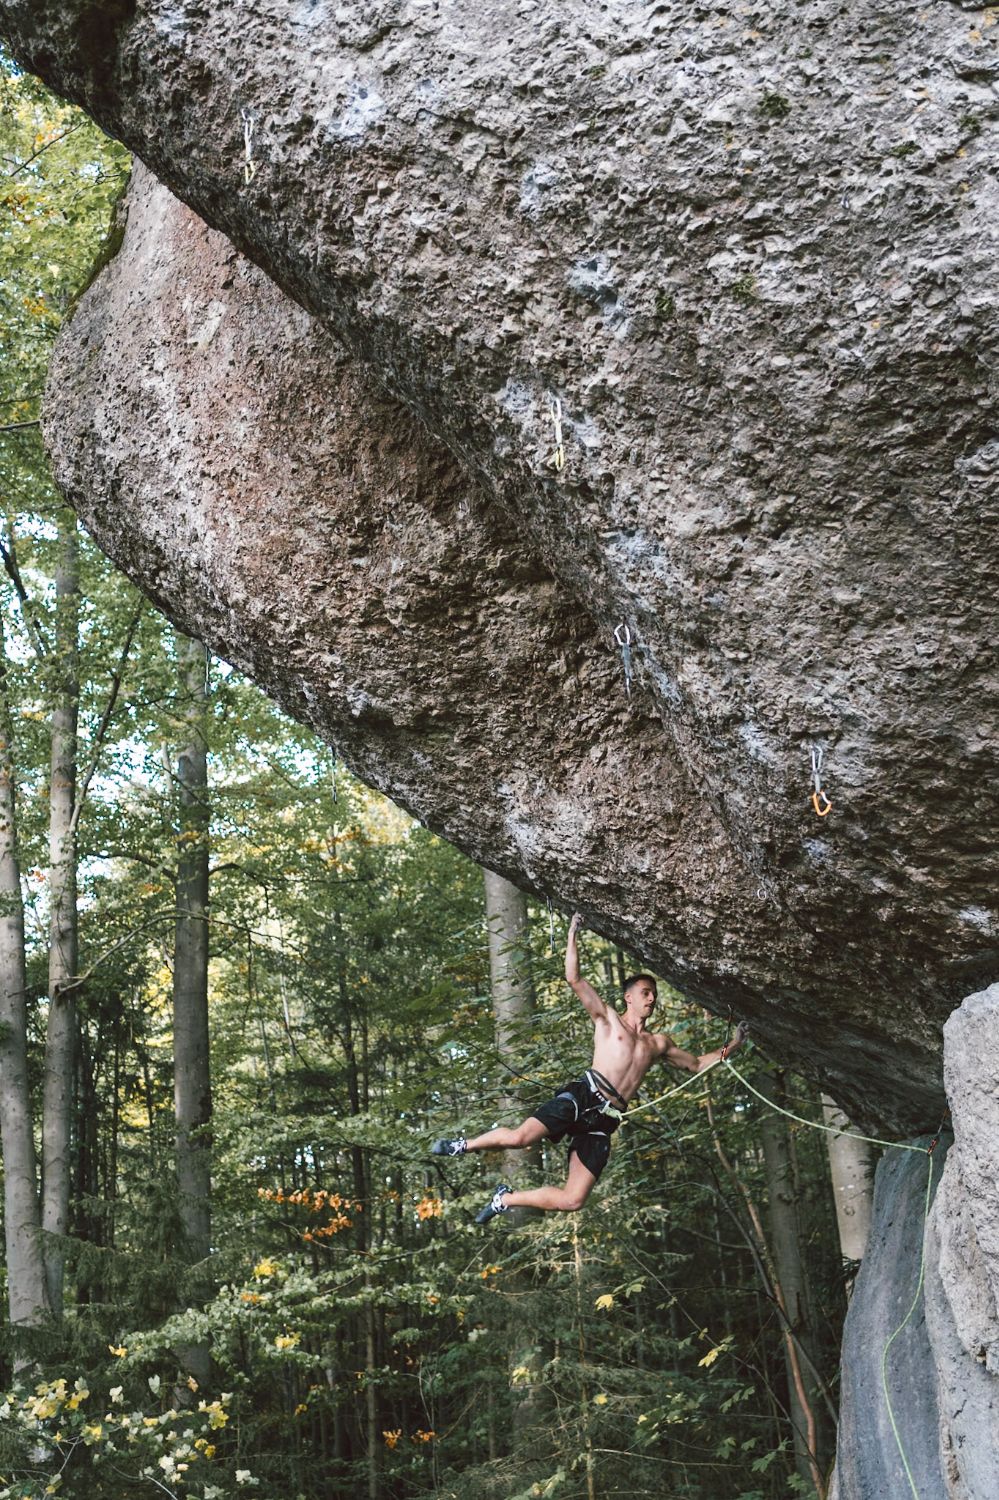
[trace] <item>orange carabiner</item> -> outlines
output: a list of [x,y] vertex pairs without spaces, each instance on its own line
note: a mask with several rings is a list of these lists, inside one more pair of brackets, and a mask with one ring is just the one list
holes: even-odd
[[[820,817],[826,817],[832,808],[832,804],[823,790],[816,790],[812,795],[811,800],[815,813]],[[820,797],[825,800],[825,807],[821,806],[819,801]]]

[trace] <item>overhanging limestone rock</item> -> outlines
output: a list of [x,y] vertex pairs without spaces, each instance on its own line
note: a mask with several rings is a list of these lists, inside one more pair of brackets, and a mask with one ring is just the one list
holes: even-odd
[[[519,792],[503,825],[468,835],[481,777],[447,779],[439,740],[423,742],[424,767],[405,776],[366,721],[362,768],[485,861],[586,906],[595,921],[716,1005],[743,1002],[787,1060],[813,1056],[850,1112],[916,1126],[933,1120],[939,1088],[939,1025],[972,979],[996,972],[996,920],[985,894],[997,840],[988,780],[995,711],[996,589],[989,529],[996,505],[994,51],[958,6],[776,4],[757,16],[593,6],[328,8],[325,4],[58,4],[0,0],[18,55],[121,135],[186,199],[323,320],[451,453],[599,644],[607,691],[578,690],[583,734],[598,754],[613,692],[612,628],[624,620],[635,634],[637,679],[613,852],[600,848],[605,800],[588,807],[556,769],[564,737],[539,735],[522,773],[571,788],[554,823]],[[833,814],[820,824],[808,807],[810,744],[824,747]],[[561,476],[551,470],[547,392],[563,400],[568,462]],[[277,636],[253,658],[265,681],[283,649]],[[710,836],[677,838],[678,807]],[[244,121],[257,170],[244,182]]]

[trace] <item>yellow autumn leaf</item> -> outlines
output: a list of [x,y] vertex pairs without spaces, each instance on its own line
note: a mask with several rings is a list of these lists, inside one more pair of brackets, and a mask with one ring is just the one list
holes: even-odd
[[708,1367],[714,1362],[722,1351],[719,1346],[710,1350],[698,1363],[699,1367]]
[[612,1294],[603,1294],[595,1300],[595,1307],[600,1310],[609,1310],[614,1304],[614,1298]]

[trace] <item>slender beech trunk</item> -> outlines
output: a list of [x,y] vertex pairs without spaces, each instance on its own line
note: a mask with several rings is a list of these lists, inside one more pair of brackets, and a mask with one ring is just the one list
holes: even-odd
[[[497,1051],[507,1077],[513,1083],[523,1054],[527,1031],[533,1015],[535,999],[531,963],[527,900],[524,893],[502,877],[485,869],[484,875],[489,951],[491,991]],[[536,1175],[540,1166],[540,1146],[529,1151],[511,1150],[502,1153],[504,1179],[519,1176],[526,1166]],[[519,1123],[518,1113],[524,1108],[512,1092],[500,1099],[500,1111],[510,1124]],[[527,1211],[513,1209],[511,1219]]]
[[593,1450],[590,1415],[590,1398],[587,1377],[587,1360],[583,1321],[583,1294],[584,1272],[577,1222],[574,1216],[572,1230],[574,1258],[576,1313],[580,1370],[580,1409],[585,1455],[587,1500],[596,1500]]
[[[374,1378],[376,1369],[376,1341],[375,1312],[373,1302],[369,1300],[366,1304],[364,1313],[366,1382],[365,1403],[367,1441],[367,1489],[369,1500],[378,1500],[379,1485],[380,1449],[379,1444],[377,1391]],[[371,1295],[372,1287],[370,1272],[366,1272],[365,1281],[366,1291]]]
[[[489,949],[491,992],[497,1052],[512,1086],[516,1077],[534,1010],[535,996],[531,966],[529,918],[525,893],[503,878],[484,869],[485,897]],[[546,1405],[541,1379],[544,1356],[530,1318],[523,1315],[528,1289],[508,1277],[507,1328],[508,1369],[528,1371],[513,1388],[512,1425],[513,1450],[523,1457],[533,1458],[539,1449],[551,1446],[545,1423]],[[503,1180],[512,1181],[526,1173],[535,1180],[540,1178],[541,1146],[503,1152]],[[499,1101],[502,1117],[512,1125],[518,1123],[524,1108],[512,1090]],[[510,1211],[510,1219],[516,1227],[539,1215],[539,1210],[519,1208]]]
[[[805,1365],[791,1359],[787,1343],[789,1402],[798,1472],[804,1480],[813,1479],[816,1463],[821,1471],[826,1468],[825,1433],[819,1418],[821,1395],[809,1369],[820,1364],[820,1343],[804,1254],[798,1190],[787,1120],[774,1110],[766,1110],[760,1123],[769,1198],[772,1254],[782,1294],[783,1308],[791,1332],[806,1358]],[[760,1089],[775,1104],[786,1104],[783,1074],[762,1075]]]
[[[859,1262],[864,1255],[870,1228],[873,1200],[874,1150],[871,1144],[850,1133],[850,1121],[829,1096],[823,1095],[822,1100],[825,1123],[842,1134],[827,1134],[829,1161],[842,1257],[849,1262]],[[852,1277],[847,1289],[852,1287]]]
[[68,1234],[77,1024],[76,992],[67,988],[78,972],[78,953],[76,836],[74,819],[77,771],[77,729],[79,698],[79,554],[76,522],[70,511],[61,512],[59,522],[60,551],[56,574],[56,617],[51,748],[48,885],[50,912],[48,1001],[43,1098],[42,1225],[45,1236],[45,1262],[50,1304],[54,1314],[61,1315],[63,1299],[64,1257],[63,1237]]
[[[368,1096],[366,1053],[366,1017],[361,1018],[362,1070],[358,1061],[352,1000],[348,979],[344,927],[338,896],[334,894],[332,920],[341,1028],[339,1033],[344,1049],[350,1114],[355,1117],[361,1113]],[[366,1448],[367,1492],[370,1500],[377,1500],[380,1482],[381,1440],[377,1383],[377,1344],[374,1302],[368,1300],[362,1310],[360,1331],[364,1340],[366,1384],[363,1428]],[[361,1207],[355,1216],[355,1244],[360,1257],[367,1257],[373,1243],[374,1228],[373,1205],[369,1191],[367,1167],[363,1148],[353,1144],[350,1149],[354,1195]],[[373,1290],[369,1269],[365,1271],[365,1287],[369,1293]],[[330,831],[328,844],[332,853],[336,848],[336,836]]]
[[[208,1013],[209,814],[206,737],[208,660],[205,648],[199,641],[177,636],[183,705],[183,744],[177,761],[178,847],[173,995],[175,1144],[180,1216],[185,1236],[185,1252],[191,1264],[206,1262],[210,1254],[211,1148],[209,1132],[212,1113]],[[190,1373],[202,1384],[209,1378],[208,1350],[194,1345],[183,1352]],[[207,1276],[200,1279],[208,1291]]]
[[35,1151],[27,1061],[27,1019],[23,907],[16,833],[15,794],[10,706],[7,698],[5,642],[0,618],[0,1148],[3,1158],[4,1217],[9,1316],[14,1327],[34,1327],[45,1320],[49,1307],[41,1239]]

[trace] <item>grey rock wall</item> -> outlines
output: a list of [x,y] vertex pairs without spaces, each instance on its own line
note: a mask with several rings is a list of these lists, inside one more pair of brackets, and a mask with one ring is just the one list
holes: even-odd
[[945,1024],[945,1079],[954,1127],[955,1147],[948,1158],[927,1233],[927,1319],[937,1372],[941,1446],[949,1500],[990,1500],[999,1493],[999,1118],[999,984],[966,999]]
[[[944,1500],[947,1496],[940,1453],[937,1379],[920,1282],[928,1171],[932,1163],[934,1190],[938,1184],[948,1141],[944,1137],[932,1156],[904,1150],[887,1150],[876,1171],[873,1222],[867,1250],[856,1278],[844,1330],[836,1476],[836,1500],[909,1500],[913,1492],[906,1474],[905,1462],[914,1478],[918,1500]],[[902,1324],[915,1300],[914,1313],[888,1349],[886,1375],[884,1365],[885,1347]],[[929,1145],[930,1136],[909,1143]],[[885,1398],[886,1376],[891,1412]],[[898,1440],[892,1428],[892,1415],[898,1431]]]
[[[933,1156],[933,1203],[926,1216],[927,1157],[889,1149],[877,1169],[872,1236],[857,1279],[844,1333],[836,1500],[884,1500],[913,1495],[884,1401],[884,1348],[916,1299],[913,1314],[888,1351],[887,1380],[892,1408],[918,1500],[993,1500],[999,1492],[999,1078],[999,984],[967,998],[945,1025],[945,1075],[954,1133],[945,1132]],[[921,1257],[925,1268],[924,1286],[918,1296]]]
[[[261,281],[252,284],[280,359],[248,340],[227,372],[210,325],[243,317],[227,287],[199,282],[196,332],[162,320],[162,347],[112,333],[143,289],[114,267],[69,336],[46,421],[66,485],[90,519],[113,498],[120,519],[101,533],[156,597],[344,746],[359,769],[485,863],[570,905],[716,1009],[745,1008],[783,1059],[814,1066],[852,1117],[916,1129],[934,1121],[940,1097],[940,1025],[961,996],[999,968],[993,889],[997,803],[990,790],[996,717],[996,423],[997,49],[994,17],[944,1],[774,4],[767,7],[416,3],[334,7],[324,1],[0,0],[0,19],[18,56],[122,137],[179,195],[323,326],[309,325]],[[359,476],[364,509],[351,512],[317,448],[323,424],[295,372],[299,334],[314,372],[331,359],[321,418],[336,421],[341,399],[383,460],[405,422],[422,445],[421,529],[434,513],[434,564],[409,535],[393,553],[376,486],[399,490],[374,463]],[[492,537],[491,609],[456,611],[479,573],[466,559],[463,500]],[[360,631],[346,618],[356,583],[377,558],[406,582],[405,609],[376,589]],[[132,506],[160,456],[171,516],[152,543]],[[624,701],[612,633],[623,622],[634,635],[635,695]],[[811,746],[823,749],[831,815],[820,821],[809,807]],[[562,401],[566,464],[552,467],[551,397]],[[242,381],[267,420],[233,423],[233,396]],[[526,593],[543,601],[552,636],[523,630]],[[102,364],[107,396],[83,377],[115,337],[118,365]],[[277,602],[286,578],[303,587],[291,621]],[[136,372],[159,358],[168,377],[158,392]],[[310,421],[290,452],[280,434],[300,413]],[[455,506],[433,509],[436,466]],[[342,565],[324,567],[331,536],[345,538]],[[70,351],[90,325],[90,355]],[[269,479],[266,505],[249,469]]]

